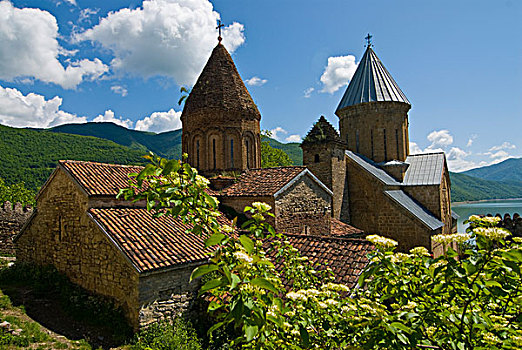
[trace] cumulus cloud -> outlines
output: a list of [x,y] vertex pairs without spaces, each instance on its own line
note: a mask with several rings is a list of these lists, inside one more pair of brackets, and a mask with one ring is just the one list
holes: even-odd
[[514,145],[509,142],[504,142],[500,145],[494,146],[489,149],[490,152],[505,150],[516,149],[516,145]]
[[106,110],[104,113],[99,115],[92,120],[92,122],[109,122],[122,126],[126,128],[132,128],[133,124],[134,124],[131,120],[127,119],[124,120],[122,117],[115,117],[114,111],[110,110]]
[[434,131],[430,133],[427,137],[427,138],[431,143],[431,145],[427,148],[446,147],[453,143],[453,137],[449,132],[448,130],[437,130],[439,131]]
[[[124,8],[114,12],[110,12],[106,17],[102,18],[99,24],[81,33],[75,35],[76,42],[89,41],[96,42],[113,53],[114,57],[110,66],[116,70],[146,77],[159,75],[172,77],[179,85],[193,85],[196,79],[209,56],[211,48],[217,44],[216,22],[220,17],[208,0],[193,0],[189,1],[175,0],[145,0],[141,7],[134,9]],[[239,23],[233,23],[223,29],[223,43],[231,53],[244,42],[244,26]]]
[[79,15],[78,22],[82,23],[83,22],[90,23],[91,21],[91,17],[95,15],[99,12],[99,9],[97,9],[85,8],[81,10]]
[[24,95],[17,89],[0,87],[0,124],[16,127],[26,127],[45,128],[67,123],[86,123],[86,117],[79,117],[73,114],[59,110],[63,99],[57,96],[51,99],[47,99],[42,95],[31,93]]
[[419,154],[423,153],[423,150],[419,147],[417,143],[410,141],[409,144],[409,153],[412,154]]
[[329,56],[327,65],[323,73],[320,78],[320,80],[323,85],[321,92],[333,93],[349,83],[357,68],[357,65],[355,61],[355,56],[351,55],[346,56],[330,57]]
[[281,142],[300,142],[301,140],[301,136],[297,134],[288,135],[288,131],[284,129],[281,127],[277,127],[271,130],[270,129],[270,133],[271,137]]
[[115,85],[110,87],[111,91],[122,96],[123,97],[127,96],[128,92],[128,90],[124,87],[119,85]]
[[466,143],[466,147],[471,147],[474,141],[478,136],[477,134],[472,134],[468,140],[467,145]]
[[75,51],[68,51],[62,48],[57,41],[58,29],[56,18],[48,12],[39,9],[27,8],[17,9],[8,1],[0,1],[0,63],[0,78],[11,82],[16,78],[33,77],[47,83],[54,83],[68,89],[74,88],[85,79],[91,80],[100,78],[109,68],[98,59],[91,60],[85,59],[74,61],[68,61],[66,68],[58,59],[58,55],[71,55]]
[[315,88],[311,87],[304,90],[304,97],[306,98],[310,98],[312,93],[315,91]]
[[264,85],[267,81],[266,79],[263,79],[256,76],[255,76],[251,78],[246,80],[245,81],[248,86],[260,86]]
[[154,112],[149,116],[137,121],[135,129],[141,131],[162,132],[179,129],[181,128],[181,111],[176,111],[173,109],[171,109],[167,112]]

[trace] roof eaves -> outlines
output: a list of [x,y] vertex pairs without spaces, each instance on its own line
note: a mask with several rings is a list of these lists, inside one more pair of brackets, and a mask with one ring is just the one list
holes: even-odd
[[62,163],[63,162],[59,162],[58,166],[56,167],[62,169],[65,173],[72,181],[82,192],[85,195],[89,198],[90,196],[87,191],[81,184],[74,176]]
[[[392,201],[408,211],[414,217],[428,228],[433,231],[434,231],[444,226],[444,223],[435,217],[425,208],[417,203],[408,196],[401,190],[388,190],[384,191],[385,195],[392,200]],[[401,192],[401,194],[405,196],[415,205],[420,209],[423,214],[431,218],[429,220],[421,217],[410,209],[406,204],[397,199],[394,192]]]
[[113,245],[123,256],[132,268],[134,268],[137,273],[141,275],[143,271],[137,266],[133,263],[129,257],[114,239],[108,233],[103,225],[99,222],[96,219],[91,213],[87,211],[87,214],[90,218],[98,227],[109,240]]
[[[365,157],[359,155],[351,151],[348,150],[344,153],[351,159],[361,168],[378,180],[383,184],[389,186],[401,186],[402,184],[398,182],[389,175],[383,170],[375,165],[366,160]],[[366,167],[359,162],[363,162],[369,167]],[[374,169],[375,173],[370,170],[370,169]]]

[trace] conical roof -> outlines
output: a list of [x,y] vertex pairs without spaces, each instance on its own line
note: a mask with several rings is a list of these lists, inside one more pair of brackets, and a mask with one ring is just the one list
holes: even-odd
[[362,103],[369,102],[392,101],[397,102],[410,103],[390,74],[386,69],[369,44],[351,81],[350,82],[336,111],[338,111],[346,107]]
[[338,142],[341,142],[341,138],[333,126],[328,122],[324,116],[321,116],[308,133],[303,140],[302,144],[311,143]]
[[[183,114],[187,115],[199,110],[220,109],[227,112],[239,112],[242,117],[260,119],[260,114],[252,98],[242,80],[230,55],[224,46],[220,42],[214,49],[210,57],[186,101],[184,107]],[[234,113],[230,115],[239,115]]]

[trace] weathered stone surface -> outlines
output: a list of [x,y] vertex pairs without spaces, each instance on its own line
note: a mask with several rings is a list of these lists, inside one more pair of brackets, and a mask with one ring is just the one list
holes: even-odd
[[23,208],[20,203],[15,203],[14,205],[8,201],[4,203],[0,203],[0,252],[4,254],[14,254],[15,251],[12,239],[20,230],[26,221],[31,215],[33,211],[32,207]]

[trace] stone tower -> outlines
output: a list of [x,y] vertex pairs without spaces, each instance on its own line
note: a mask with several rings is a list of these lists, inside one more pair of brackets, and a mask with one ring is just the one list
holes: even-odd
[[[301,147],[303,151],[303,164],[322,182],[331,189],[334,194],[332,206],[332,217],[348,223],[349,217],[349,210],[347,210],[348,201],[343,202],[345,190],[346,176],[346,162],[344,153],[346,146],[332,125],[328,122],[324,116],[321,116],[303,140]],[[341,213],[345,214],[344,217]]]
[[339,125],[341,138],[347,145],[347,149],[367,157],[378,163],[384,163],[394,160],[404,162],[409,153],[408,120],[408,112],[411,106],[409,101],[376,55],[369,43],[354,75],[335,113],[340,118]]
[[222,44],[218,42],[185,103],[181,118],[182,124],[182,152],[189,155],[188,162],[206,176],[211,176],[227,171],[240,172],[249,168],[259,168],[261,164],[260,143],[260,120],[261,116],[251,96],[247,90],[241,78],[229,53]]

